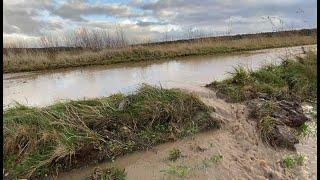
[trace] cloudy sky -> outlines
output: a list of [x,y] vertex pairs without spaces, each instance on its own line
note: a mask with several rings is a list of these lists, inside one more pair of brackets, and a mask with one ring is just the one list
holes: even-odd
[[193,0],[117,0],[4,0],[3,33],[5,38],[15,37],[24,38],[35,38],[47,33],[57,33],[74,29],[78,27],[98,28],[107,29],[114,29],[115,24],[122,27],[129,38],[142,40],[151,39],[161,39],[165,34],[173,36],[181,36],[189,31],[199,31],[219,35],[228,32],[232,34],[257,32],[266,31],[283,28],[289,29],[310,28],[316,27],[316,10],[317,4],[316,0],[203,0],[199,1]]

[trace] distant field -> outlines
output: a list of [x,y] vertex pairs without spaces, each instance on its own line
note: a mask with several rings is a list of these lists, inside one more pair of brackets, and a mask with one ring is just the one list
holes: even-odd
[[92,65],[105,65],[126,62],[145,61],[149,61],[157,59],[166,59],[185,56],[198,55],[207,55],[227,53],[238,52],[262,49],[314,44],[317,44],[317,29],[308,29],[304,30],[287,31],[266,33],[250,34],[230,36],[214,37],[183,40],[135,45],[128,45],[124,47],[118,48],[92,49],[84,48],[72,48],[66,47],[44,48],[40,49],[32,48],[5,48],[3,52],[3,72],[6,73],[55,69],[61,68],[76,67]]

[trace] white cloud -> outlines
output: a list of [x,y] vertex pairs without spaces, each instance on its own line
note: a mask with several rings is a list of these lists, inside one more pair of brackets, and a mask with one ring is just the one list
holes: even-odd
[[[316,15],[316,0],[270,0],[266,1],[256,0],[204,0],[200,1],[188,0],[153,0],[148,2],[140,0],[132,0],[127,3],[117,3],[107,4],[103,1],[98,0],[91,4],[86,0],[6,0],[4,2],[3,32],[5,37],[9,38],[17,37],[21,38],[32,37],[38,37],[42,34],[48,32],[59,32],[78,27],[86,27],[108,29],[112,29],[117,24],[124,28],[129,37],[135,40],[148,38],[161,39],[165,33],[169,33],[173,36],[181,36],[189,29],[195,28],[199,31],[208,33],[215,32],[222,32],[229,28],[231,21],[233,33],[248,33],[262,31],[269,31],[273,28],[282,26],[291,28],[316,27],[317,18]],[[271,17],[272,21],[264,19],[263,17]],[[100,18],[94,19],[95,16]]]

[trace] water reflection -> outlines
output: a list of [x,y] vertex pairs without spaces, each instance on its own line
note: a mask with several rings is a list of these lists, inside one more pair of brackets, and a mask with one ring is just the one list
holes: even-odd
[[[295,47],[290,49],[286,48],[266,50],[239,55],[216,56],[191,57],[166,61],[157,61],[114,65],[110,66],[100,66],[72,69],[59,70],[37,73],[27,73],[5,74],[3,78],[4,102],[4,106],[11,105],[15,101],[25,104],[36,106],[48,105],[58,100],[90,98],[102,96],[107,96],[114,93],[121,92],[127,93],[136,89],[140,84],[144,83],[158,85],[165,87],[177,87],[200,86],[215,80],[220,80],[229,74],[226,72],[231,72],[235,66],[240,65],[254,70],[266,63],[277,63],[281,61],[281,56],[286,55],[288,51],[294,54],[301,53],[301,47]],[[315,46],[307,46],[310,48],[315,48]]]

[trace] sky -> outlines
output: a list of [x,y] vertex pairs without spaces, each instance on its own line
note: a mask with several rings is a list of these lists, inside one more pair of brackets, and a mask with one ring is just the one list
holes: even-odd
[[191,32],[201,32],[205,34],[220,35],[228,33],[236,34],[262,32],[285,29],[315,28],[317,23],[317,4],[316,0],[203,0],[199,1],[193,0],[117,0],[4,0],[3,7],[3,32],[4,38],[21,38],[28,39],[39,38],[41,35],[49,33],[58,33],[82,27],[108,30],[112,30],[119,26],[124,29],[127,37],[135,41],[160,40],[165,36],[176,37],[182,36]]

